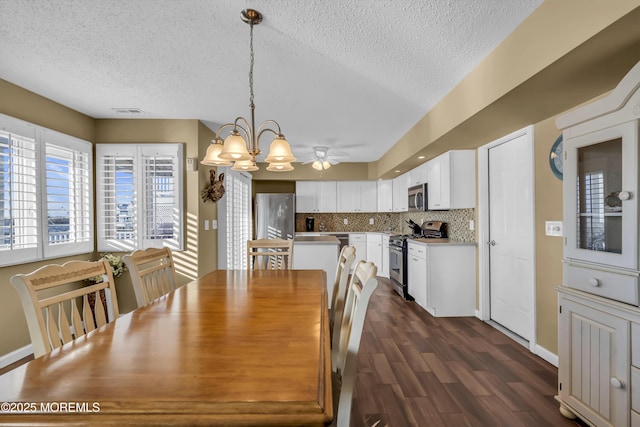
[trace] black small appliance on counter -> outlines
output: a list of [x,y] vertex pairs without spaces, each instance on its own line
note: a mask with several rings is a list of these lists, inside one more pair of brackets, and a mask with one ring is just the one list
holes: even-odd
[[314,217],[307,217],[305,222],[306,228],[305,228],[307,232],[313,232],[314,230]]

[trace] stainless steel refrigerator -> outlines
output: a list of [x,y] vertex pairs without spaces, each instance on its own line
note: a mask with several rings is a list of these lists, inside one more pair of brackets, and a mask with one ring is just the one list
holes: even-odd
[[295,234],[295,195],[292,193],[258,193],[255,197],[255,230],[257,239],[264,238],[272,238],[293,239]]

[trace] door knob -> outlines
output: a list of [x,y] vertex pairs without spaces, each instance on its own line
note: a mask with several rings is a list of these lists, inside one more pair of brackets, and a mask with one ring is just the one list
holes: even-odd
[[486,243],[490,244],[488,245],[495,246],[496,244],[495,240],[492,240]]

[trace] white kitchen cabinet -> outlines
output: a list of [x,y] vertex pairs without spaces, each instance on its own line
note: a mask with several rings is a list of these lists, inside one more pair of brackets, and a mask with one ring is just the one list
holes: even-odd
[[388,278],[390,277],[389,258],[389,234],[382,234],[382,260],[378,272],[378,276]]
[[473,208],[476,206],[475,155],[475,150],[451,150],[427,162],[428,184],[428,210],[443,210]]
[[[637,238],[638,234],[638,121],[634,120],[596,131],[568,138],[563,143],[566,154],[563,185],[566,246],[565,257],[575,261],[581,261],[637,270],[638,264]],[[624,192],[628,195],[620,198]]]
[[393,212],[393,180],[381,180],[377,182],[377,212]]
[[382,262],[382,233],[366,233],[367,251],[367,256],[366,260],[373,263],[377,266],[378,270],[378,276],[380,273]]
[[392,180],[393,198],[393,212],[408,212],[408,201],[409,173],[406,173],[397,177]]
[[640,299],[639,291],[640,263],[638,249],[638,176],[640,81],[640,63],[638,63],[609,95],[595,102],[573,110],[557,118],[556,126],[563,131],[563,150],[552,153],[559,157],[563,178],[564,243],[563,284],[558,288],[559,304],[558,398],[561,413],[568,417],[578,416],[593,426],[635,426],[640,420]]
[[428,173],[428,165],[426,162],[409,171],[409,187],[427,183],[429,178]]
[[409,293],[419,305],[435,317],[466,316],[474,316],[476,304],[476,263],[475,244],[456,244],[438,243],[428,244],[415,242],[410,240],[408,246],[408,287]]
[[427,246],[410,242],[408,243],[407,264],[407,275],[408,293],[414,298],[416,303],[426,310],[427,310],[427,264],[426,256]]
[[349,245],[354,246],[356,250],[355,259],[353,264],[352,269],[358,261],[363,260],[367,261],[367,240],[366,233],[349,233]]
[[336,186],[336,181],[296,181],[296,213],[332,213],[336,212],[337,201]]
[[[640,323],[640,312],[637,307],[632,307],[604,298],[565,288],[559,290],[559,338],[558,395],[561,405],[560,409],[563,415],[571,417],[575,414],[598,427],[611,426],[628,426],[633,413],[637,416],[640,409],[640,377],[632,377],[632,374],[640,373],[639,366],[640,353],[637,342],[640,338],[637,334]],[[630,399],[635,405],[630,408]],[[632,337],[632,328],[636,334]],[[632,340],[636,347],[632,349]]]
[[337,212],[377,212],[377,185],[376,181],[337,181]]

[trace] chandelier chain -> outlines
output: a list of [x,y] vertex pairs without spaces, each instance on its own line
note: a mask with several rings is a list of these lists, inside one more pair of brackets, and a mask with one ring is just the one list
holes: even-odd
[[254,59],[253,36],[253,29],[254,25],[252,22],[250,25],[250,64],[249,77],[250,99],[250,106],[254,106],[254,100],[253,77]]

